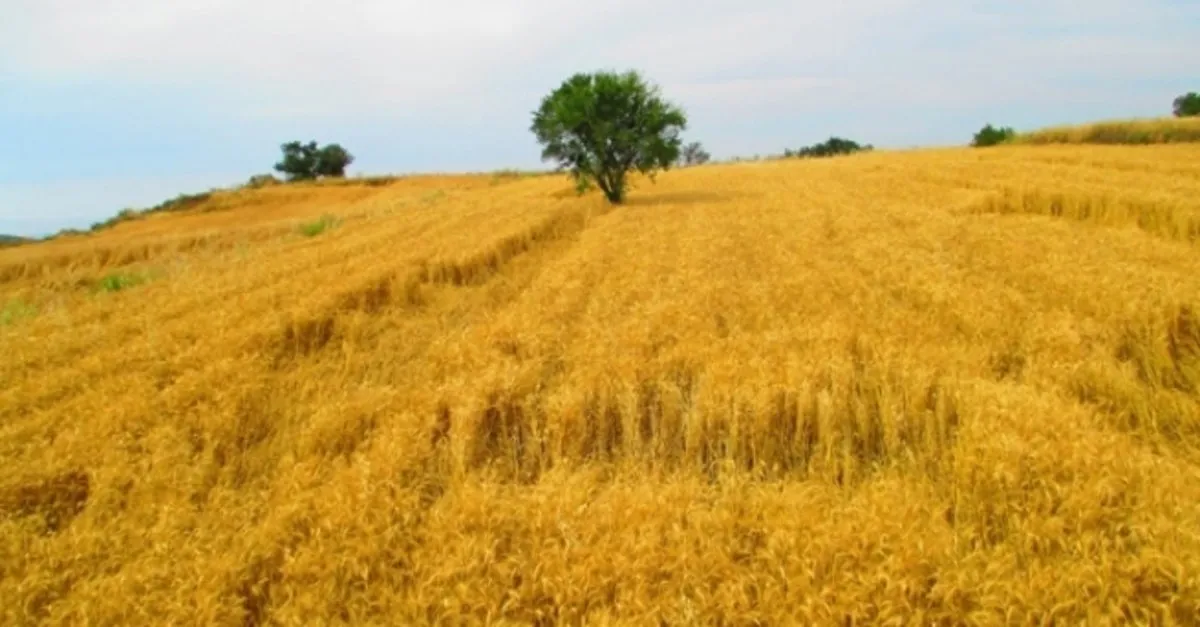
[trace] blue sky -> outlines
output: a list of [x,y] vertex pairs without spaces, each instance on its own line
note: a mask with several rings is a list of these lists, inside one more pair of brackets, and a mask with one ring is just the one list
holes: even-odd
[[235,184],[272,168],[283,142],[294,139],[342,143],[357,157],[350,173],[454,171],[540,166],[539,149],[527,128],[540,98],[575,70],[638,69],[690,113],[689,137],[701,141],[717,157],[773,153],[839,135],[883,147],[963,144],[987,121],[1024,128],[1101,119],[1165,115],[1175,95],[1200,89],[1195,43],[1200,40],[1200,0],[1080,1],[861,0],[853,2],[781,0],[609,0],[601,3],[560,0],[323,1],[293,0],[0,0],[0,233],[43,235],[65,227],[84,227],[125,207],[147,207],[176,194]]

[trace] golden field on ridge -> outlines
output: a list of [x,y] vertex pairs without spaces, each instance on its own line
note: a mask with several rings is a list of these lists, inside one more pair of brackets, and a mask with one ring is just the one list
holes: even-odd
[[[1200,144],[1135,147],[1053,146],[878,152],[844,158],[709,166],[673,171],[634,189],[627,205],[611,209],[595,196],[576,197],[565,178],[412,177],[384,187],[284,186],[221,194],[207,208],[124,223],[99,235],[0,249],[0,495],[0,624],[22,624],[939,624],[1200,622]],[[315,237],[300,236],[296,226],[330,212],[341,222]],[[105,291],[105,276],[138,276],[143,283]]]

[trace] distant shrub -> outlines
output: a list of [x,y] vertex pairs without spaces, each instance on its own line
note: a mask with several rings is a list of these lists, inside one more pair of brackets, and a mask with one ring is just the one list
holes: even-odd
[[989,123],[974,135],[971,145],[974,147],[985,147],[997,145],[1011,141],[1016,135],[1015,130],[1010,127],[995,127]]
[[336,217],[332,215],[327,214],[322,216],[316,221],[301,224],[298,229],[301,234],[307,237],[314,237],[337,225],[338,221]]
[[692,166],[705,164],[711,160],[711,156],[703,147],[699,142],[692,142],[683,146],[679,160],[679,165],[686,166]]
[[862,145],[854,141],[834,136],[823,142],[805,147],[796,150],[786,149],[783,156],[787,158],[822,158],[846,155],[873,150],[873,145]]
[[354,161],[354,157],[345,149],[336,143],[320,147],[313,141],[305,143],[294,141],[281,145],[283,158],[273,168],[285,175],[289,181],[312,180],[328,177],[341,178],[345,177],[345,169]]
[[259,174],[251,177],[243,187],[250,189],[257,189],[277,185],[282,182],[272,174]]
[[1193,117],[1200,116],[1200,93],[1190,92],[1176,98],[1173,103],[1173,112],[1176,117]]

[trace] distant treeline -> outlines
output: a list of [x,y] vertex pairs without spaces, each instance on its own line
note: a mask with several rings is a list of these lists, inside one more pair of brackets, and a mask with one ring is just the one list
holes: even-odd
[[863,145],[851,140],[834,136],[823,142],[800,148],[796,150],[786,149],[783,156],[787,158],[821,158],[852,154],[872,150],[873,146],[869,144]]
[[0,248],[19,245],[32,241],[28,238],[12,235],[0,234]]

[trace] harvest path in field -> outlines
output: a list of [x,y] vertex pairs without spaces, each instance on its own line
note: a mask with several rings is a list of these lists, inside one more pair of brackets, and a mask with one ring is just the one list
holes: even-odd
[[[123,223],[94,236],[0,250],[0,307],[19,312],[0,321],[0,610],[5,622],[350,623],[756,623],[907,619],[985,624],[1032,617],[1064,620],[1200,620],[1200,402],[1200,148],[1176,147],[1041,147],[922,151],[690,168],[638,183],[627,205],[611,209],[595,197],[576,198],[561,177],[427,176],[376,187],[297,185],[217,194],[192,210]],[[296,228],[327,213],[338,222],[310,238]],[[100,289],[115,276],[140,277],[119,290]]]

